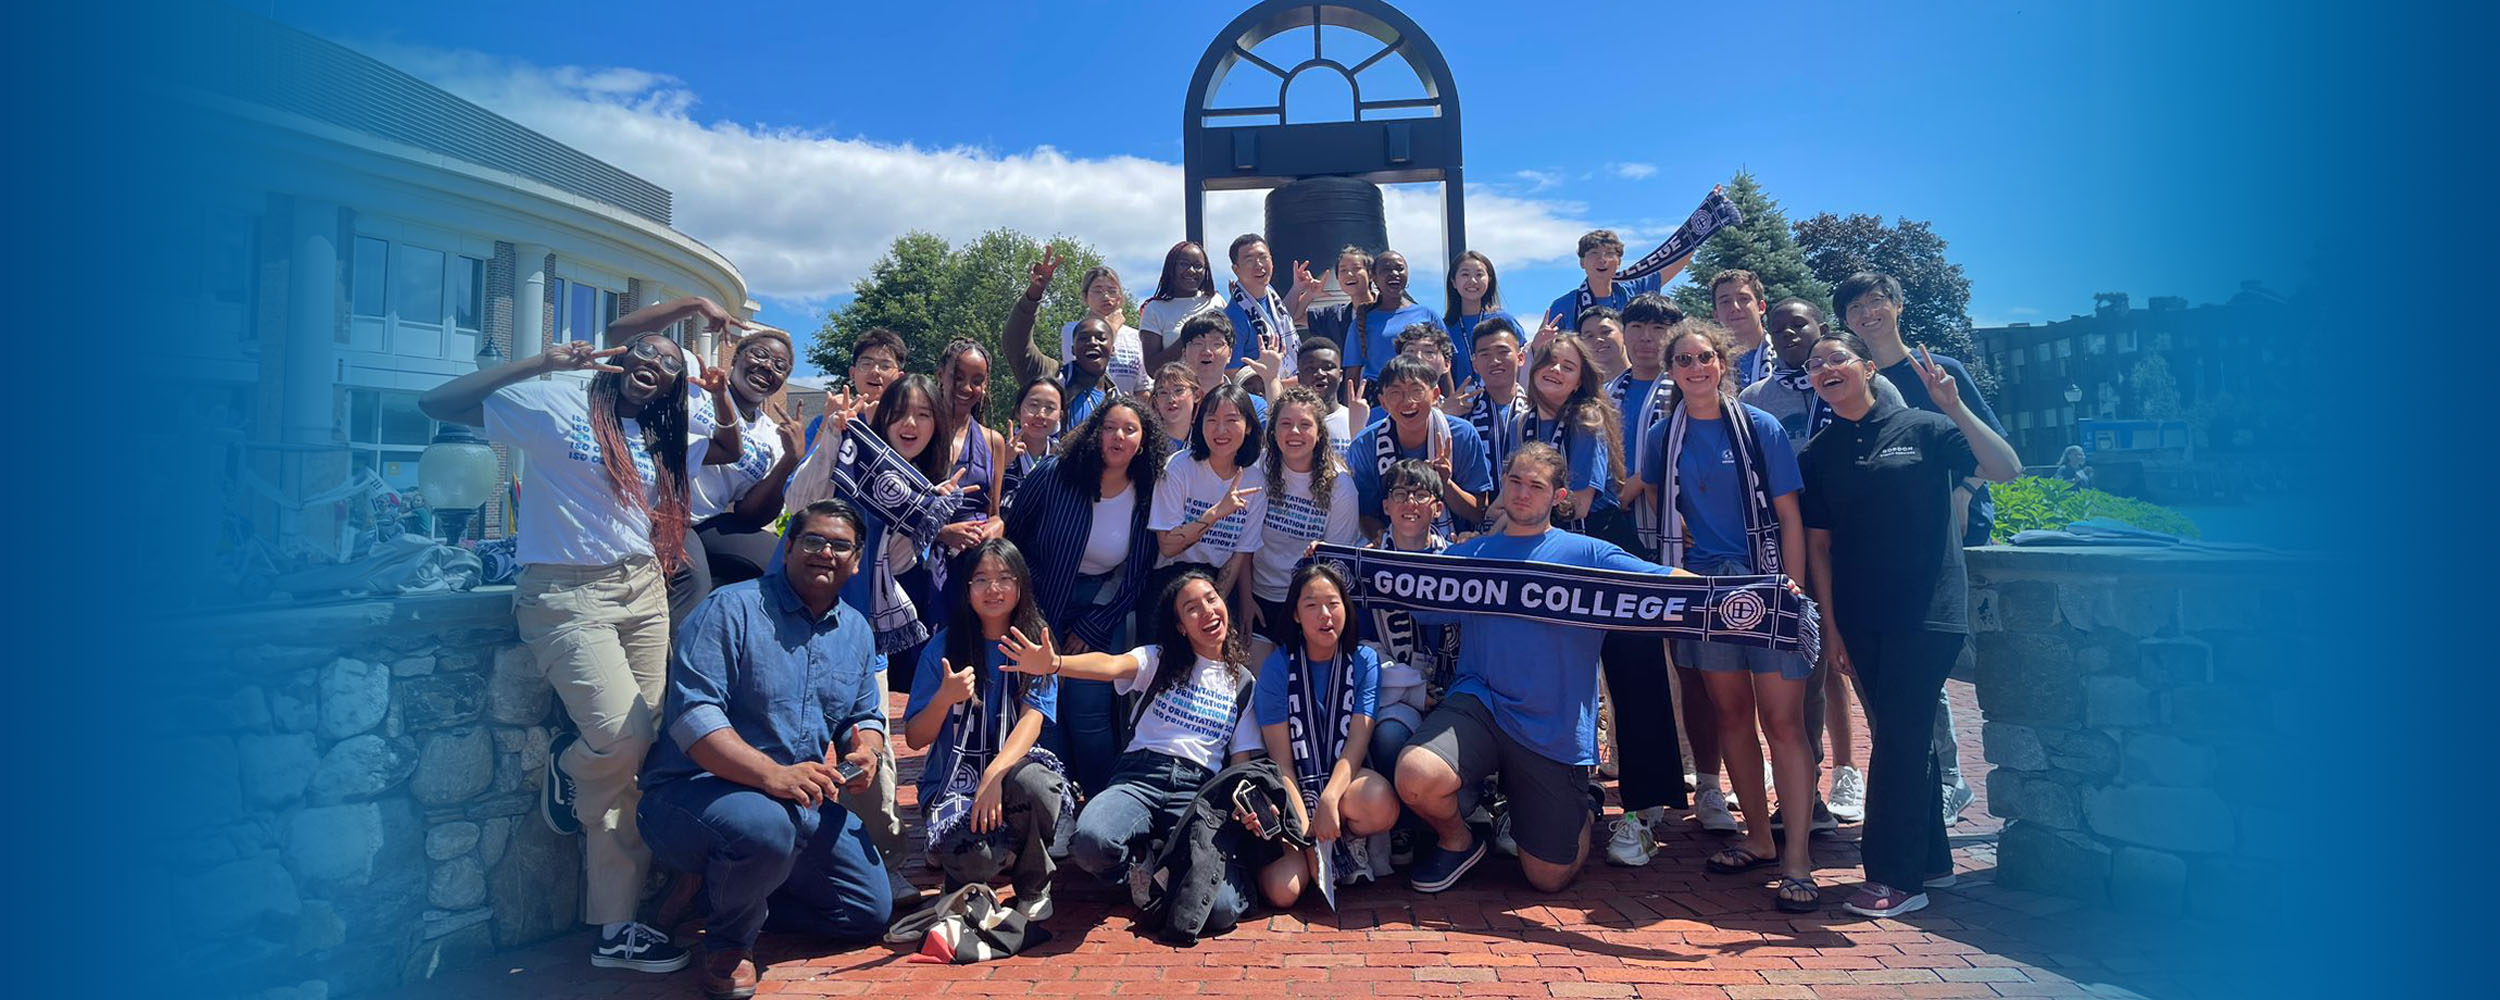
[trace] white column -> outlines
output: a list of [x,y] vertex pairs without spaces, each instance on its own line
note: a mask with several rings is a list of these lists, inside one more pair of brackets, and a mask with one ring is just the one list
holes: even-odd
[[337,440],[340,430],[335,412],[341,274],[338,238],[340,212],[334,203],[296,198],[291,229],[284,368],[285,383],[281,398],[280,439],[289,444],[328,444]]
[[513,344],[512,357],[516,360],[541,354],[545,331],[545,300],[547,285],[546,259],[550,251],[545,245],[517,244],[516,249],[512,332]]

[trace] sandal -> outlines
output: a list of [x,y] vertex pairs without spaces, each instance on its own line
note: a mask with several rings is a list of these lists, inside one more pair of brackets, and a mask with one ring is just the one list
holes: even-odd
[[1776,864],[1778,860],[1776,853],[1769,855],[1756,855],[1746,848],[1740,846],[1729,848],[1705,860],[1705,870],[1715,874],[1737,874]]
[[1819,886],[1813,876],[1800,877],[1783,877],[1774,890],[1777,909],[1783,912],[1796,913],[1819,912],[1821,901]]

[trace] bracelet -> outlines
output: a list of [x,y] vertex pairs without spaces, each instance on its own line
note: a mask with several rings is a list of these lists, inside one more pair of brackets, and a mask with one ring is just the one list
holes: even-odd
[[1058,676],[1063,670],[1063,655],[1055,652],[1051,661],[1052,669],[1049,676]]

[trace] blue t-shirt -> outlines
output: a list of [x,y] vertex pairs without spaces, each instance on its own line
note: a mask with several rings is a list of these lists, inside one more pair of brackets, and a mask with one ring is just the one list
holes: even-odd
[[1396,355],[1394,343],[1397,333],[1416,323],[1423,323],[1439,328],[1442,324],[1437,314],[1415,302],[1386,313],[1375,307],[1366,313],[1361,337],[1350,336],[1351,306],[1343,304],[1310,311],[1310,335],[1329,337],[1340,344],[1343,363],[1349,366],[1360,366],[1368,378],[1376,379],[1388,359]]
[[[1384,521],[1382,475],[1378,452],[1380,434],[1395,435],[1394,420],[1384,415],[1355,435],[1347,448],[1346,460],[1361,501],[1360,514]],[[1427,412],[1445,422],[1450,434],[1452,477],[1460,489],[1483,498],[1491,493],[1493,482],[1481,437],[1469,422],[1431,407]],[[1396,452],[1397,459],[1427,459],[1430,446],[1428,441],[1410,449],[1399,443]],[[1435,532],[1446,534],[1450,528],[1438,525]]]
[[[1609,295],[1593,299],[1591,305],[1608,307],[1620,312],[1630,299],[1644,293],[1660,291],[1662,283],[1657,273],[1630,281],[1614,281]],[[1548,314],[1559,317],[1563,331],[1576,332],[1578,328],[1580,289],[1586,287],[1585,279],[1580,285],[1562,295],[1549,307]]]
[[1567,418],[1545,423],[1532,413],[1522,416],[1518,441],[1535,440],[1553,444],[1564,453],[1569,467],[1568,490],[1595,489],[1591,513],[1615,508],[1619,505],[1611,467],[1611,450],[1599,434],[1580,431],[1569,426]]
[[[1505,616],[1428,612],[1414,614],[1418,622],[1461,627],[1459,663],[1449,695],[1467,694],[1483,702],[1504,734],[1557,763],[1595,765],[1599,651],[1605,632],[1600,629],[1542,623]],[[1577,567],[1668,575],[1670,569],[1635,557],[1610,542],[1561,530],[1550,530],[1538,536],[1484,535],[1450,546],[1447,555],[1546,562]]]
[[[1637,434],[1641,424],[1639,417],[1642,407],[1651,401],[1651,392],[1659,379],[1643,380],[1633,376],[1628,369],[1624,374],[1625,391],[1618,405],[1619,425],[1627,435]],[[1667,404],[1660,402],[1661,408]]]
[[[918,799],[924,810],[942,790],[955,761],[955,747],[960,737],[958,720],[949,718],[927,750],[918,785]],[[904,714],[905,723],[930,705],[944,679],[943,661],[949,634],[942,629],[928,641],[921,653]],[[1002,669],[1009,661],[996,642],[984,642],[985,663],[976,679],[984,711],[989,711],[1007,696],[1011,684],[1018,676]],[[1023,710],[1041,712],[1045,720],[1055,722],[1059,685],[1045,678],[1028,678],[1022,700]],[[1007,731],[997,732],[998,745],[987,749],[994,754],[1007,739]]]
[[[1292,675],[1293,657],[1280,648],[1270,654],[1262,666],[1253,690],[1253,708],[1259,726],[1286,724],[1293,713],[1292,698],[1299,687]],[[1354,645],[1347,681],[1354,688],[1352,715],[1371,717],[1376,715],[1380,667],[1378,653],[1368,646]],[[1354,638],[1350,633],[1341,633],[1341,642]],[[1323,685],[1323,691],[1340,690]]]
[[[1686,566],[1733,562],[1750,566],[1753,561],[1746,535],[1742,477],[1737,469],[1725,419],[1687,420],[1682,452],[1677,456],[1678,506],[1691,540],[1685,555]],[[1802,482],[1793,447],[1776,418],[1753,406],[1743,405],[1756,447],[1762,451],[1769,495],[1774,499],[1800,491]],[[1644,444],[1643,479],[1654,488],[1663,489],[1665,450],[1672,419],[1663,419],[1654,426]]]

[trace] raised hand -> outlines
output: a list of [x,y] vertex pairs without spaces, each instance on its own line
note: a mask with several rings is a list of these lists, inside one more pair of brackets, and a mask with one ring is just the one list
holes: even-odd
[[1246,509],[1248,498],[1264,490],[1260,485],[1230,490],[1209,510],[1209,520],[1218,522]]
[[1317,294],[1324,286],[1322,279],[1314,277],[1309,269],[1309,261],[1297,260],[1292,263],[1292,294],[1306,296]]
[[949,706],[971,700],[974,694],[974,672],[969,666],[959,670],[951,666],[951,660],[942,658],[941,663],[942,676],[934,703],[941,706]]
[[1962,405],[1960,398],[1960,386],[1947,369],[1936,363],[1926,348],[1922,345],[1912,359],[1916,371],[1939,410],[1951,413]]
[[1483,393],[1482,380],[1471,377],[1467,384],[1457,392],[1444,399],[1441,406],[1442,411],[1450,416],[1467,417],[1472,411],[1476,401]]
[[598,351],[587,341],[566,341],[552,345],[540,356],[548,371],[567,371],[586,370],[609,373],[623,373],[622,367],[604,363],[606,360],[626,352],[630,347],[622,346]]
[[1529,343],[1529,351],[1532,357],[1543,350],[1557,336],[1563,332],[1558,314],[1549,313],[1544,316],[1542,323]]
[[707,393],[717,396],[727,393],[729,382],[729,368],[721,363],[706,367],[704,371],[690,379],[693,384]]
[[703,318],[705,330],[718,333],[733,327],[744,329],[748,328],[748,324],[733,317],[715,302],[705,298],[697,297],[694,301],[694,309]]
[[998,645],[1009,661],[1004,669],[1031,675],[1049,675],[1057,672],[1056,661],[1059,655],[1053,647],[1049,628],[1045,625],[1040,628],[1038,640],[1028,639],[1018,627],[1011,627],[1006,637],[1000,640]]
[[1249,363],[1269,386],[1275,386],[1284,361],[1280,336],[1273,334],[1261,335],[1259,354]]
[[1025,297],[1038,300],[1042,297],[1054,276],[1058,264],[1055,253],[1055,246],[1045,243],[1041,258],[1030,268],[1028,284]]
[[1348,436],[1359,433],[1370,421],[1366,390],[1369,384],[1359,369],[1355,369],[1340,380],[1340,401],[1348,413]]
[[823,429],[838,434],[844,432],[851,421],[858,418],[865,408],[865,404],[852,389],[846,386],[838,395],[829,392],[827,397]]
[[780,403],[767,403],[766,411],[773,421],[784,455],[798,457],[805,449],[805,428],[804,421],[784,410]]

